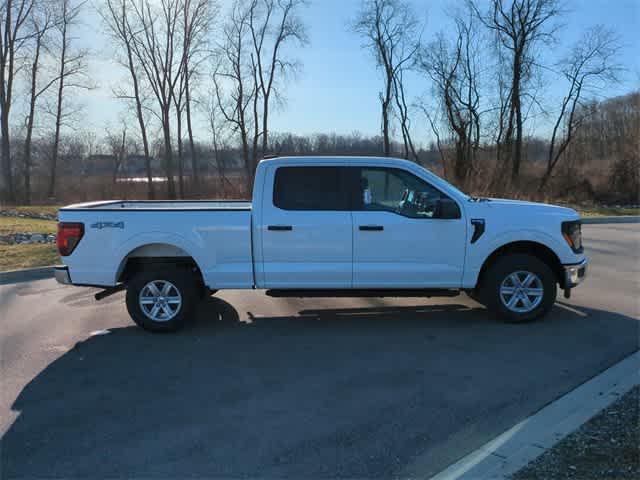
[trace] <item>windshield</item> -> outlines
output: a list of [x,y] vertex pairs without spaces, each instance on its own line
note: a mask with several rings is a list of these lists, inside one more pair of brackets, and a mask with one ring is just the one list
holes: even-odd
[[431,177],[436,179],[441,182],[447,185],[450,189],[454,191],[463,198],[468,200],[473,198],[471,196],[463,192],[452,184],[441,177],[440,177],[424,166],[419,167]]

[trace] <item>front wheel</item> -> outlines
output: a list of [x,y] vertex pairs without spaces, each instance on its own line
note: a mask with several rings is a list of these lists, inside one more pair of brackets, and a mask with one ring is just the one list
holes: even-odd
[[189,318],[198,299],[200,290],[198,282],[192,273],[188,271],[172,268],[138,272],[127,284],[126,303],[127,309],[134,322],[146,330],[155,332],[172,331],[183,327]]
[[519,323],[532,321],[545,315],[551,308],[555,301],[557,293],[556,277],[548,265],[536,257],[524,254],[513,254],[499,258],[488,271],[486,277],[486,282],[483,289],[483,297],[486,301],[489,310],[498,314],[501,319],[510,322]]

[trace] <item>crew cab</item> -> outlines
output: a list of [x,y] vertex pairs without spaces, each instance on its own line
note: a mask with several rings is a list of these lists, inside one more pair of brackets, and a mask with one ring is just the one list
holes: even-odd
[[61,283],[105,288],[96,299],[126,288],[126,309],[137,324],[150,331],[174,330],[184,325],[201,297],[223,289],[264,289],[271,296],[453,296],[463,291],[499,317],[511,322],[526,322],[545,315],[554,303],[558,286],[566,295],[586,277],[587,261],[582,248],[580,216],[573,209],[537,203],[470,197],[417,163],[391,158],[359,157],[286,157],[263,160],[257,165],[252,201],[105,201],[70,205],[59,210],[58,247],[64,265],[55,268],[56,279]]

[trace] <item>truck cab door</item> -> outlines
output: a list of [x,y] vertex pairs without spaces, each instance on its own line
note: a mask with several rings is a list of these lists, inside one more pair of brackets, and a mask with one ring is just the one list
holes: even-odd
[[[355,201],[353,216],[354,255],[353,288],[460,288],[462,281],[466,241],[466,226],[460,206],[426,181],[410,172],[399,168],[383,167],[360,167],[355,181],[360,190]],[[446,202],[448,209],[446,218],[440,218],[439,209]]]
[[324,288],[350,288],[352,284],[352,219],[341,166],[315,166],[272,166],[266,174],[265,186],[273,185],[272,192],[266,186],[262,201],[262,218],[260,223],[262,246],[262,267],[265,288],[319,289]]

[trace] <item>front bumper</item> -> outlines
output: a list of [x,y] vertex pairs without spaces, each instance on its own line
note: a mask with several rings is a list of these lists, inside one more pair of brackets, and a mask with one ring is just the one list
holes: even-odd
[[72,284],[69,273],[68,266],[55,266],[54,269],[54,276],[57,282],[63,284],[68,285]]
[[583,261],[577,264],[567,265],[563,265],[564,271],[564,288],[567,289],[573,288],[583,282],[586,277],[587,272],[588,260],[586,257]]

